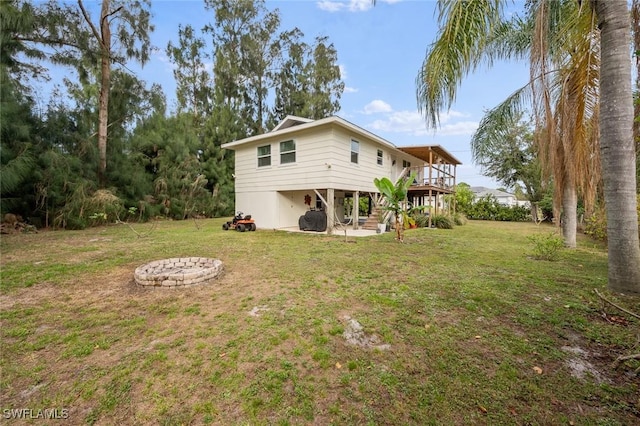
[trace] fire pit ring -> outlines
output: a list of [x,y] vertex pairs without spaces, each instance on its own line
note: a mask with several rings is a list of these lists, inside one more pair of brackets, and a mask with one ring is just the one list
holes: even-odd
[[142,286],[151,287],[174,288],[178,287],[183,288],[206,284],[219,276],[223,270],[223,265],[221,261],[216,259],[197,257],[187,257],[183,258],[171,258],[150,262],[135,269],[134,276],[136,283]]

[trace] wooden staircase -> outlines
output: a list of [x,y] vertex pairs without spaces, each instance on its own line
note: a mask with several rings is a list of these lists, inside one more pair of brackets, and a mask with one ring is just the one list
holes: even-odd
[[361,228],[367,230],[378,230],[379,217],[384,214],[384,210],[378,206],[373,209],[372,213],[368,216]]

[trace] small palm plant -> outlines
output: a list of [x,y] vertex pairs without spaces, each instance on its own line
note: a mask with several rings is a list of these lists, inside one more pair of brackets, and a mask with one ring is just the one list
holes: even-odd
[[396,238],[399,242],[403,242],[404,234],[404,226],[401,225],[408,216],[407,209],[407,198],[408,190],[417,175],[414,171],[408,178],[400,178],[394,183],[386,177],[374,179],[374,184],[388,202],[388,206],[383,206],[385,210],[390,211],[394,214],[396,234]]

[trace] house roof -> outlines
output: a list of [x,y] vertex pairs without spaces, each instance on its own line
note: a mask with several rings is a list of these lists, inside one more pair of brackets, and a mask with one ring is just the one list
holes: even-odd
[[[289,116],[271,131],[260,135],[253,136],[221,145],[224,149],[234,149],[239,146],[256,142],[279,135],[286,136],[301,131],[327,125],[336,125],[340,127],[345,128],[359,135],[372,139],[377,142],[390,148],[397,149],[397,147],[390,142],[364,129],[337,116],[332,116],[322,119],[316,120],[302,119],[298,117]],[[300,122],[304,120],[307,122]]]
[[439,157],[443,160],[445,164],[452,164],[457,165],[462,164],[459,160],[439,145],[429,145],[425,146],[416,146],[398,147],[398,149],[411,155],[427,162],[431,162],[436,163]]
[[274,132],[283,129],[295,126],[306,123],[312,122],[314,120],[310,119],[291,115],[289,115],[279,123],[271,132]]
[[515,195],[499,190],[480,186],[476,187],[470,187],[470,190],[475,194],[481,196],[491,195],[496,197],[515,197]]
[[[413,156],[427,162],[432,159],[435,163],[439,157],[447,164],[462,164],[461,162],[439,145],[433,145],[402,147],[398,147],[385,139],[338,116],[331,116],[323,119],[315,120],[293,116],[286,116],[272,131],[262,134],[223,144],[221,148],[230,149],[235,149],[243,145],[258,142],[262,140],[276,136],[281,136],[286,137],[297,132],[323,126],[335,125],[348,130],[356,134],[370,139],[378,143],[391,149],[400,151]],[[429,156],[433,153],[433,157]]]

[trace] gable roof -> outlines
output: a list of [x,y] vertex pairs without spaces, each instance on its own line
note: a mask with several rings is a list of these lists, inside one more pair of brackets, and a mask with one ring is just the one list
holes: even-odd
[[279,135],[286,136],[304,130],[331,125],[336,125],[351,131],[356,134],[373,140],[392,149],[398,149],[395,145],[385,139],[366,130],[337,116],[332,116],[318,120],[303,119],[299,117],[289,116],[271,131],[260,135],[257,135],[220,145],[224,149],[234,149],[240,146],[256,142]]
[[279,130],[310,122],[314,121],[314,120],[291,115],[286,116],[275,128],[270,131],[275,132]]

